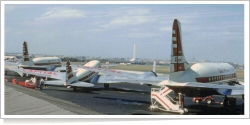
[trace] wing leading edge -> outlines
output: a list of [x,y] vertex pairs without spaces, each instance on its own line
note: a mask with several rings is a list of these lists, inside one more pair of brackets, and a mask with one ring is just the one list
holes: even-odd
[[105,74],[103,75],[99,78],[98,83],[120,83],[122,82],[131,83],[148,84],[158,86],[159,83],[164,80],[168,80],[168,77],[157,77],[154,73],[150,72],[146,72],[142,74],[131,73],[123,71],[118,70],[114,70],[98,68],[92,68],[84,66],[77,66],[80,68],[92,71],[92,72],[96,72],[103,73]]

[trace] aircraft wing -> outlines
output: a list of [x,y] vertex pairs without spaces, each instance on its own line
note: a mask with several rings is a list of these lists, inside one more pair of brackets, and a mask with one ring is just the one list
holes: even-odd
[[[54,71],[58,72],[59,71],[66,71],[66,66],[62,66],[60,67],[56,67]],[[76,71],[78,67],[77,66],[77,65],[71,65],[73,72],[75,69]]]
[[5,61],[5,66],[17,66],[21,63],[16,62],[18,63],[13,62]]
[[52,78],[65,81],[66,77],[66,76],[65,72],[56,72],[52,71],[36,70],[29,69],[17,68],[13,68],[9,69],[9,70],[17,72],[20,72],[33,75],[43,77]]
[[107,75],[112,75],[124,77],[130,78],[134,78],[135,79],[139,77],[141,75],[134,73],[130,73],[116,70],[108,69],[97,68],[93,68],[85,66],[78,66],[78,68],[80,68],[92,71],[93,72],[98,72],[103,73]]
[[34,69],[41,70],[54,71],[54,69],[57,67],[50,65],[52,66],[28,66],[24,65],[20,65],[18,66],[23,68],[30,69]]
[[155,85],[157,86],[160,82],[164,80],[168,80],[168,77],[157,77],[155,73],[153,72],[146,72],[142,74],[133,73],[124,71],[116,70],[105,69],[99,68],[92,68],[84,66],[77,66],[80,68],[92,71],[93,72],[99,72],[105,74],[99,77],[98,83],[119,83],[123,82],[130,83],[135,83],[146,84]]
[[237,85],[239,84],[233,85],[228,85],[228,83],[220,82],[207,83],[191,82],[182,83],[174,82],[166,80],[165,80],[158,84],[159,85],[165,85],[171,87],[187,87],[204,88],[208,88],[215,89],[215,90],[223,95],[240,95],[244,94],[244,85]]
[[135,78],[130,78],[122,76],[110,75],[103,75],[99,77],[98,83],[129,83],[142,84],[140,85],[144,84],[148,84],[158,86],[158,85],[161,81],[166,80],[169,78],[167,77],[149,77],[139,78],[141,77],[134,79]]

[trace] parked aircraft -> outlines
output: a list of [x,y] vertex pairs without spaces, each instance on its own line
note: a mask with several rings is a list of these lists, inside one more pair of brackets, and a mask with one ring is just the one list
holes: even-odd
[[22,62],[14,63],[10,62],[6,62],[5,65],[11,65],[11,66],[15,65],[22,68],[27,69],[36,69],[52,71],[56,69],[54,68],[60,67],[62,66],[61,61],[61,59],[57,57],[45,57],[33,58],[29,57],[28,49],[28,45],[27,42],[24,41],[23,46],[23,57],[21,61]]
[[[71,66],[70,67],[70,62],[69,60],[66,64],[66,72],[49,71],[39,70],[15,68],[10,69],[11,71],[20,72],[32,75],[36,75],[36,76],[49,78],[56,79],[54,80],[45,81],[44,85],[61,86],[65,86],[68,88],[72,87],[74,92],[75,90],[76,92],[77,87],[83,88],[84,90],[87,88],[92,87],[95,85],[90,82],[93,81],[96,79],[97,74],[96,72],[92,72],[88,70],[79,68],[75,71],[74,72]],[[84,66],[95,68],[96,68],[100,67],[101,63],[97,60],[93,60],[85,64]]]
[[165,78],[164,81],[161,77],[156,77],[153,72],[148,72],[140,76],[137,74],[120,71],[103,69],[83,66],[81,68],[96,72],[106,73],[98,79],[98,83],[113,83],[126,82],[139,83],[150,84],[158,86],[166,86],[174,91],[176,94],[181,93],[191,97],[196,96],[207,96],[216,94],[227,95],[244,95],[244,88],[243,83],[238,83],[236,75],[236,71],[233,66],[227,63],[196,63],[189,67],[186,65],[188,64],[185,58],[182,46],[181,24],[176,18],[173,23],[172,34],[171,59],[170,70],[170,74],[169,78]]
[[5,61],[12,62],[17,62],[18,60],[16,56],[5,56],[4,59]]
[[[237,80],[236,76],[236,72],[233,66],[232,66],[227,63],[197,63],[187,68],[187,62],[184,55],[182,47],[181,26],[179,21],[176,18],[174,21],[172,35],[171,57],[170,72],[170,78],[164,77],[166,78],[159,77],[153,72],[146,72],[142,74],[138,74],[115,70],[104,69],[100,68],[100,65],[96,66],[90,66],[86,65],[82,66],[79,66],[77,74],[82,74],[78,71],[82,71],[80,69],[84,69],[83,74],[88,71],[88,74],[95,74],[98,72],[104,73],[104,75],[97,75],[89,81],[92,83],[104,83],[105,88],[109,87],[108,83],[122,83],[120,82],[136,83],[159,86],[166,86],[173,90],[176,94],[179,93],[185,94],[187,96],[207,96],[216,94],[229,95],[240,95],[244,94],[244,86],[240,84]],[[22,72],[35,75],[42,76],[39,70],[23,70]],[[85,77],[77,77],[79,81],[83,80],[88,77],[84,75],[79,75]],[[50,75],[45,77],[54,77]],[[16,69],[12,71],[17,71]]]
[[[73,69],[69,61],[66,64],[66,72],[50,71],[37,70],[27,69],[15,68],[9,69],[9,70],[17,72],[21,72],[24,73],[41,77],[45,77],[53,79],[57,79],[55,80],[50,80],[45,82],[45,85],[63,86],[67,86],[69,87],[73,86],[74,90],[75,91],[78,84],[76,84],[77,81],[88,82],[89,87],[91,87],[95,85],[92,83],[103,83],[103,81],[107,80],[109,76],[105,75],[99,75],[98,72],[93,72],[87,69],[79,68],[82,66],[77,66],[80,67],[73,71]],[[150,81],[155,80],[157,81],[157,83],[163,80],[165,80],[165,78],[161,79],[156,77],[157,76],[154,71],[150,71],[152,72],[146,72],[142,74],[137,74],[136,77],[145,78],[145,81],[147,81],[147,79],[150,79]],[[92,60],[84,65],[84,67],[86,67],[96,69],[100,69],[101,71],[101,63],[97,60]],[[114,70],[109,70],[107,67],[106,71],[119,73],[122,71]],[[104,86],[106,90],[107,89],[109,88],[109,84],[105,82]],[[70,79],[72,77],[71,81],[66,84],[65,83],[66,79]],[[137,83],[139,82],[137,82],[125,80],[124,82]],[[121,78],[121,77],[113,75],[112,78],[117,77]],[[154,62],[153,70],[155,70],[155,64]],[[118,82],[114,82],[108,81],[111,83],[116,83]],[[119,82],[123,82],[121,79]],[[151,85],[151,83],[150,83],[146,85]],[[145,84],[141,82],[140,84]],[[74,77],[73,78],[72,75],[73,74]],[[70,84],[70,83],[72,83],[74,84]]]

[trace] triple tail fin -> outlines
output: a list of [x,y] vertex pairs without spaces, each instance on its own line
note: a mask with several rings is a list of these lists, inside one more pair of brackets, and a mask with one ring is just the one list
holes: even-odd
[[78,79],[74,73],[73,74],[72,67],[70,65],[70,61],[68,60],[66,64],[66,85],[68,85],[76,81],[78,81]]
[[182,47],[182,39],[181,24],[176,18],[173,23],[172,32],[172,41],[171,52],[171,56],[170,73],[173,74],[178,72],[182,72],[186,70],[188,62],[187,64],[187,62],[185,58],[184,53]]

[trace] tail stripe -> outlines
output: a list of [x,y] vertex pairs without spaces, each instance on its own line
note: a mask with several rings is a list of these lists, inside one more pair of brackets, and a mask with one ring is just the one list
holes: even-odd
[[24,41],[23,46],[23,55],[24,61],[29,61],[28,47],[27,43],[28,42]]
[[67,77],[66,82],[68,82],[73,76],[73,74],[72,69],[70,65],[70,61],[68,60],[66,64],[66,67],[67,71],[66,69]]
[[181,30],[181,26],[178,20],[176,19],[175,19],[173,24],[172,33],[172,47],[171,64],[171,72],[185,71],[185,65],[186,61],[183,53],[182,46]]

